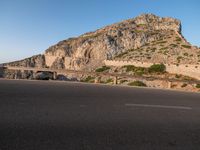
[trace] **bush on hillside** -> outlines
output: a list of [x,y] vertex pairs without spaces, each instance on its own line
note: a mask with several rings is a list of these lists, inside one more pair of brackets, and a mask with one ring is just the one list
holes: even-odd
[[132,65],[126,65],[122,67],[125,68],[126,68],[126,72],[130,72],[135,70],[136,67]]
[[180,45],[185,48],[190,49],[192,47],[189,45]]
[[111,68],[107,66],[103,66],[100,68],[98,68],[94,71],[99,72],[103,72],[110,69]]
[[150,74],[151,73],[164,73],[166,70],[166,66],[163,64],[155,64],[151,66],[150,66],[148,70]]
[[136,67],[132,65],[125,65],[127,66],[123,66],[123,68],[126,68],[126,72],[134,72],[136,76],[137,75],[142,75],[148,72],[146,68],[142,67]]

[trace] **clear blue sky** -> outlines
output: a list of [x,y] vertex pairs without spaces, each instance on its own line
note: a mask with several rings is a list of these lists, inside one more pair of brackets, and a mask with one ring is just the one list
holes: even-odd
[[195,45],[200,46],[200,0],[0,0],[0,63],[20,59],[37,54],[43,53],[48,47],[62,40],[82,34],[89,31],[95,30],[106,25],[121,21],[125,19],[132,18],[143,13],[153,13],[160,16],[169,16],[177,18],[182,21],[183,30],[183,34],[187,39],[190,42]]

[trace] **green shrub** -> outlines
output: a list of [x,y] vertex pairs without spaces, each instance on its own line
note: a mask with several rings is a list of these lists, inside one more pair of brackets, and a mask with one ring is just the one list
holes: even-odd
[[103,72],[110,69],[111,68],[107,66],[103,66],[100,68],[98,68],[94,71],[99,72]]
[[200,84],[196,84],[196,88],[200,88]]
[[189,45],[180,45],[185,48],[190,49],[192,47]]
[[178,55],[177,60],[180,60],[184,58],[182,56],[179,56]]
[[153,52],[155,52],[157,48],[156,49],[155,47],[150,50]]
[[177,37],[175,41],[179,42],[183,40],[179,37]]
[[149,56],[145,58],[150,59],[152,58]]
[[160,47],[164,47],[164,45],[162,44],[160,44]]
[[128,82],[128,80],[120,80],[120,83],[123,84],[124,82]]
[[148,72],[146,68],[141,67],[137,67],[134,71],[135,75],[141,76],[142,75]]
[[182,87],[183,88],[187,86],[187,84],[186,83],[182,84],[181,88]]
[[162,47],[164,48],[160,48],[160,50],[167,50],[169,48],[167,47]]
[[175,44],[170,44],[171,47],[177,47],[179,45]]
[[182,54],[185,56],[186,56],[190,55],[187,53]]
[[135,81],[131,82],[127,85],[132,86],[137,86],[146,87],[147,85],[141,81]]
[[164,55],[168,55],[166,54],[170,51],[167,51],[167,50],[163,52]]
[[87,34],[89,35],[86,34],[82,36],[82,38],[87,39],[91,38],[95,38],[101,35],[101,33],[96,33],[98,34]]
[[180,63],[183,58],[182,56],[178,56],[177,59],[178,63]]
[[163,64],[155,64],[151,66],[150,66],[148,70],[150,74],[151,73],[164,73],[166,69],[166,66]]
[[130,72],[135,70],[136,67],[132,65],[126,65],[121,68],[126,68],[126,72]]
[[80,81],[83,82],[90,82],[90,83],[94,82],[95,77],[89,76],[88,77]]
[[177,74],[175,76],[176,78],[180,78],[182,76]]
[[146,24],[139,24],[137,25],[138,27],[142,26],[146,26]]
[[189,81],[193,81],[194,79],[188,76],[184,76],[183,79],[184,80]]
[[145,31],[142,30],[134,30],[135,33],[141,33]]
[[106,79],[108,80],[104,83],[109,83],[113,82],[113,79],[109,78],[110,79]]
[[119,54],[120,55],[115,56],[115,58],[120,58],[129,53],[128,52],[128,51],[124,52]]
[[142,67],[136,67],[132,65],[125,65],[127,66],[123,66],[123,68],[126,68],[126,72],[133,72],[137,75],[142,75],[148,72],[148,70],[146,68]]
[[167,43],[167,41],[158,41],[157,44],[163,44]]

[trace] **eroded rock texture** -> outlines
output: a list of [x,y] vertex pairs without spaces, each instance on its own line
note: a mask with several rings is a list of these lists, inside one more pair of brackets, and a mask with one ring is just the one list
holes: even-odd
[[56,68],[61,69],[74,69],[81,70],[85,69],[90,70],[103,65],[103,60],[108,59],[141,61],[146,62],[169,63],[184,63],[197,64],[200,60],[200,50],[196,47],[191,46],[184,38],[181,34],[181,24],[179,20],[171,18],[163,18],[156,16],[152,14],[144,14],[132,19],[126,20],[100,29],[93,32],[87,33],[75,38],[64,40],[53,46],[47,49],[43,55],[34,56],[30,58],[24,60],[11,63],[8,65],[17,66],[44,67]]

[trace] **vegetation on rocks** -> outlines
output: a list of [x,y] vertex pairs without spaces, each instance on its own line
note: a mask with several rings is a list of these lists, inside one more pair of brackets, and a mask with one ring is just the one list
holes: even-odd
[[108,78],[106,79],[102,79],[101,78],[100,83],[105,84],[109,84],[113,83],[113,79],[112,78]]
[[142,67],[138,67],[131,65],[128,65],[121,67],[126,69],[126,72],[134,72],[136,76],[137,75],[142,75],[147,73],[147,68]]
[[183,88],[187,86],[189,84],[184,83],[180,86]]
[[151,66],[150,66],[148,70],[150,74],[151,73],[164,73],[166,70],[166,66],[163,64],[155,64]]
[[111,68],[107,66],[103,66],[100,68],[98,68],[94,71],[97,72],[102,72],[106,71],[110,69]]
[[128,82],[128,80],[122,79],[124,80],[120,80],[120,84],[122,84],[126,82]]
[[164,73],[166,69],[165,65],[163,64],[155,64],[149,67],[150,68],[141,67],[137,67],[133,65],[126,65],[121,68],[125,68],[126,70],[126,72],[134,72],[135,75],[141,75],[151,73]]
[[185,48],[190,49],[192,47],[189,45],[180,45]]
[[110,83],[114,81],[112,80],[114,79],[110,78],[106,80],[106,83]]
[[200,88],[200,84],[196,84],[196,88]]
[[93,83],[95,78],[96,77],[89,76],[84,79],[80,81],[82,82],[86,82]]

